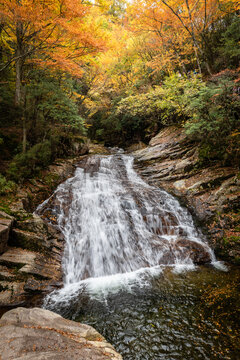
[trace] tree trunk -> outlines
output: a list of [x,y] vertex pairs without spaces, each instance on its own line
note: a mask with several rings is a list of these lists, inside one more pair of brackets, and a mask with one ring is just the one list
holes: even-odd
[[[25,97],[23,93],[22,83],[23,73],[22,75],[23,70],[24,56],[23,58],[24,53],[23,40],[23,25],[21,21],[18,21],[16,25],[16,37],[17,41],[16,50],[16,54],[15,69],[16,73],[15,92],[15,105],[27,107],[25,106],[27,105],[22,103],[25,102]],[[23,111],[22,120],[22,152],[25,153],[26,151],[27,139],[26,118],[26,111]]]
[[22,152],[25,153],[26,151],[27,139],[27,135],[26,122],[25,115],[23,118],[23,133],[22,148]]
[[16,57],[15,68],[16,74],[15,93],[15,103],[16,105],[20,105],[22,101],[22,78],[23,58],[23,47],[22,40],[23,30],[23,26],[21,22],[19,21],[16,26],[16,36],[17,40]]

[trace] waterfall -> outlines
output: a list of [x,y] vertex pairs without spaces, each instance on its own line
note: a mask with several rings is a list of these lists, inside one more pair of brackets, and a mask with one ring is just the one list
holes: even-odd
[[[215,262],[215,257],[200,231],[196,229],[190,214],[173,196],[158,188],[149,185],[141,179],[133,169],[133,157],[117,153],[109,156],[96,155],[85,158],[78,166],[74,176],[59,186],[54,195],[54,203],[53,210],[57,216],[58,225],[64,236],[66,243],[63,258],[64,287],[59,291],[50,294],[47,301],[55,302],[67,297],[75,296],[83,286],[93,290],[99,287],[110,287],[118,289],[120,285],[132,284],[139,280],[146,282],[146,277],[161,272],[164,267],[172,267],[175,272],[185,268],[193,269],[196,263]],[[37,209],[40,214],[46,206],[46,202]]]

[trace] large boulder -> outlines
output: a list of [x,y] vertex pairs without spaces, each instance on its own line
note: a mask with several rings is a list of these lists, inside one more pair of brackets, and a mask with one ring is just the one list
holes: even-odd
[[59,315],[44,309],[38,308],[29,309],[23,308],[16,308],[4,314],[0,321],[0,352],[2,360],[29,360],[27,359],[44,360],[50,359],[63,360],[122,360],[121,355],[117,353],[111,345],[94,329],[87,325],[64,319]]

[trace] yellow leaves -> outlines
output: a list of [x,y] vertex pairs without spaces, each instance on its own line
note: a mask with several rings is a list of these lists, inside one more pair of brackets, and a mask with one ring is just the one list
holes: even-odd
[[240,132],[234,132],[233,134],[232,132],[230,136],[233,137],[240,135]]
[[31,61],[42,66],[48,66],[55,69],[65,71],[75,76],[81,76],[82,72],[81,68],[85,59],[89,54],[94,55],[106,48],[106,32],[102,25],[102,21],[96,9],[88,3],[84,3],[80,0],[20,0],[7,0],[4,3],[0,3],[0,14],[1,18],[4,23],[4,30],[1,36],[6,48],[9,48],[13,55],[16,50],[18,40],[16,31],[17,23],[21,23],[23,35],[21,44],[23,51],[27,51],[28,55],[24,58],[27,63]]
[[78,92],[73,92],[73,94],[75,97],[76,98],[81,98],[82,96],[83,95],[76,93]]

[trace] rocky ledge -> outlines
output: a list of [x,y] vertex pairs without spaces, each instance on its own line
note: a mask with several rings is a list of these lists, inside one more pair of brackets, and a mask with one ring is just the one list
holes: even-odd
[[22,221],[18,221],[14,218],[1,212],[0,217],[0,224],[5,219],[10,220],[8,227],[8,231],[0,229],[0,246],[3,250],[0,256],[0,306],[5,307],[24,305],[24,306],[31,305],[35,303],[40,304],[44,294],[62,285],[62,280],[61,261],[64,244],[62,235],[57,229],[46,223],[38,216],[34,215],[29,219]]
[[[47,218],[46,221],[41,217],[33,213],[37,206],[51,195],[58,185],[73,175],[76,165],[79,161],[84,159],[87,155],[83,155],[78,151],[79,156],[69,159],[58,159],[40,174],[38,178],[30,180],[26,183],[18,188],[16,194],[7,194],[0,197],[0,307],[6,310],[10,307],[23,306],[40,306],[44,295],[49,292],[62,286],[62,274],[61,265],[62,253],[64,249],[64,240],[62,235],[56,225],[56,217]],[[100,145],[90,144],[86,150],[90,154],[101,153],[108,154],[108,150]]]
[[21,308],[16,308],[4,314],[0,321],[0,358],[3,360],[19,359],[24,360],[32,359],[39,360],[53,359],[86,360],[122,360],[121,355],[117,353],[114,349],[98,332],[88,325],[82,324],[67,320],[56,314],[50,311],[38,308],[29,309]]
[[158,186],[178,197],[181,203],[188,207],[198,223],[204,228],[209,237],[209,240],[214,247],[217,254],[223,259],[240,264],[240,177],[239,169],[231,167],[224,167],[219,163],[207,166],[200,166],[199,158],[198,154],[199,148],[196,144],[189,141],[185,135],[183,129],[173,127],[169,127],[162,130],[158,135],[151,139],[148,147],[134,152],[135,162],[136,168],[148,183]]
[[6,211],[0,211],[0,306],[4,308],[19,306],[29,306],[35,304],[40,305],[42,297],[48,292],[61,286],[62,282],[61,259],[64,246],[64,240],[57,228],[48,224],[38,216],[32,213],[36,206],[48,197],[57,186],[60,183],[72,175],[75,169],[74,163],[79,159],[73,159],[59,160],[44,171],[38,179],[32,180],[18,188],[17,194],[13,196],[13,200],[8,202],[8,196],[4,204],[4,196],[1,200],[1,208]]

